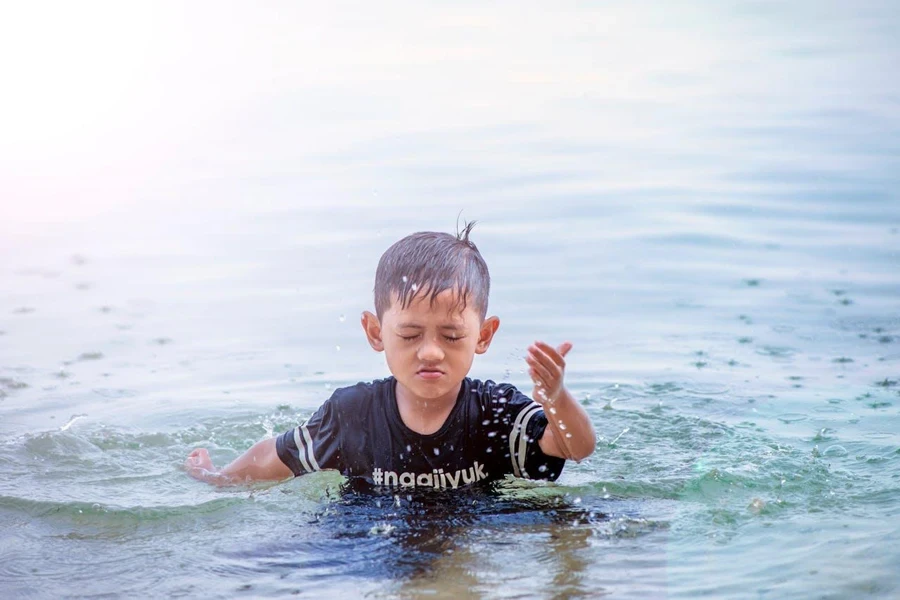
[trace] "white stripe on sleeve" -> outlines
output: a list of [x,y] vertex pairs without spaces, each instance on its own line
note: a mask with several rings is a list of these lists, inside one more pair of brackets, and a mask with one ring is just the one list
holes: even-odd
[[298,450],[298,455],[303,467],[307,473],[312,472],[313,470],[306,458],[306,446],[302,438],[301,439],[300,427],[294,428],[294,440]]
[[[529,413],[533,413],[541,408],[536,402],[532,402],[520,411],[516,418],[509,437],[509,456],[512,464],[514,476],[518,477],[522,476],[519,462],[517,461],[516,454],[517,444],[524,430],[522,422],[530,419]],[[524,466],[524,457],[520,463]]]
[[303,436],[307,443],[308,457],[311,465],[315,471],[321,470],[315,458],[314,453],[314,449],[313,442],[311,438],[310,434],[306,425],[301,426]]
[[525,468],[526,456],[526,447],[528,440],[527,428],[530,421],[540,410],[540,408],[536,406],[535,410],[531,410],[524,420],[521,426],[521,432],[519,438],[519,447],[518,458],[520,470],[523,476],[527,478],[530,478]]

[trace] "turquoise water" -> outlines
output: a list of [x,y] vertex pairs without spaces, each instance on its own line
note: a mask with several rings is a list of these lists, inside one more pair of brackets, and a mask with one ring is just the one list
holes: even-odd
[[[0,116],[0,521],[0,589],[5,597],[97,596],[518,597],[892,598],[900,594],[900,90],[898,79],[900,12],[894,3],[557,3],[552,10],[517,4],[352,4],[174,6],[19,9],[0,28],[9,87]],[[212,489],[187,478],[179,466],[193,447],[207,446],[218,465],[306,417],[338,386],[386,375],[383,357],[369,350],[356,320],[370,300],[377,257],[397,238],[420,229],[452,230],[460,213],[479,222],[473,234],[494,276],[490,310],[502,324],[490,353],[477,358],[472,375],[526,385],[524,350],[534,338],[574,342],[567,381],[594,421],[599,449],[551,485],[509,481],[496,495],[460,494],[442,499],[342,495],[340,477],[330,472],[254,489]]]

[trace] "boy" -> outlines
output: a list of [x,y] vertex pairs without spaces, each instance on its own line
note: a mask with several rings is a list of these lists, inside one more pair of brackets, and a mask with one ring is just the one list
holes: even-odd
[[192,451],[184,465],[190,476],[217,485],[282,479],[324,469],[337,469],[353,481],[364,481],[376,487],[450,489],[501,479],[508,474],[524,478],[556,480],[566,459],[582,460],[593,452],[596,438],[589,417],[563,384],[565,360],[572,344],[564,343],[558,349],[538,341],[529,347],[526,359],[534,386],[534,401],[510,385],[467,378],[475,354],[486,352],[500,324],[497,316],[486,317],[490,280],[487,266],[469,235],[474,223],[469,223],[457,236],[430,232],[415,233],[397,242],[384,253],[377,268],[374,291],[376,313],[364,312],[360,320],[371,348],[384,353],[392,377],[339,389],[303,424],[275,438],[261,441],[220,471],[214,467],[205,448]]

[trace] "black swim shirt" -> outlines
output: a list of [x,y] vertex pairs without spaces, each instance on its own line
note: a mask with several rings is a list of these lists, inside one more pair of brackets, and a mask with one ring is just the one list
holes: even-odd
[[423,435],[410,430],[402,421],[395,397],[396,378],[388,378],[339,389],[303,424],[282,434],[275,440],[278,456],[296,476],[325,469],[333,469],[352,479],[359,478],[374,486],[403,489],[454,489],[480,482],[492,482],[511,474],[516,477],[554,481],[559,477],[566,460],[544,454],[538,443],[548,423],[542,407],[511,385],[464,378],[455,406],[442,426],[435,434]]

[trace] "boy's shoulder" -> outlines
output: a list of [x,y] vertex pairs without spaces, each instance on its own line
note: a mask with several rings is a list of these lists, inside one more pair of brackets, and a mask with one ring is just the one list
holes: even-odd
[[393,388],[393,377],[388,377],[371,381],[362,381],[350,386],[337,388],[327,402],[345,409],[361,403],[369,404],[372,399],[384,397],[391,393]]
[[467,379],[470,392],[474,397],[478,398],[483,407],[495,407],[499,405],[518,404],[529,403],[533,401],[512,384],[503,382],[499,383],[489,379],[485,380],[471,379]]

